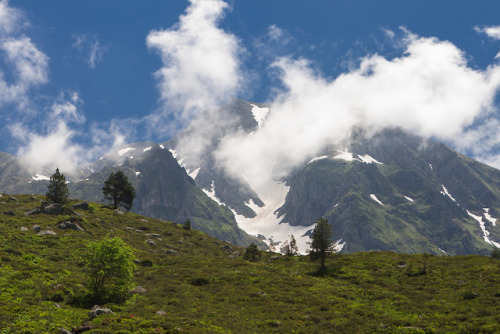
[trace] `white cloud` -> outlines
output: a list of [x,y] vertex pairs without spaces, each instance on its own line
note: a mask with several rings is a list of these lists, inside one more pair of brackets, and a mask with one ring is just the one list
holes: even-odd
[[76,134],[63,120],[59,120],[51,128],[47,134],[43,135],[29,131],[18,126],[12,131],[19,136],[23,136],[27,144],[18,150],[18,155],[24,164],[36,171],[53,170],[59,168],[69,174],[73,173],[84,160],[83,147],[74,143],[72,139]]
[[158,119],[162,120],[169,119],[177,128],[181,127],[196,114],[200,111],[225,102],[241,90],[243,79],[238,58],[242,51],[237,38],[217,26],[228,6],[223,0],[190,0],[191,4],[187,9],[185,14],[180,16],[178,24],[168,30],[151,31],[147,37],[147,46],[159,53],[163,62],[163,67],[155,73],[159,83],[159,88],[164,106],[163,114],[158,117],[150,118],[155,121],[151,126],[158,126]]
[[8,34],[19,28],[22,17],[22,12],[14,8],[9,7],[9,3],[8,0],[2,0],[0,3],[0,34]]
[[19,38],[10,38],[2,43],[1,48],[5,53],[9,62],[13,65],[18,82],[24,85],[32,85],[46,83],[48,80],[47,76],[48,58],[45,54],[38,50],[36,46],[32,43],[30,38],[24,36]]
[[[452,143],[457,147],[471,149],[481,144],[490,147],[499,143],[498,127],[488,126],[494,111],[494,98],[500,86],[500,67],[494,64],[484,71],[469,68],[462,51],[449,42],[407,34],[405,38],[406,50],[399,58],[386,59],[378,55],[369,56],[362,59],[360,66],[333,79],[326,79],[314,70],[310,62],[303,59],[280,58],[272,65],[280,71],[280,78],[285,88],[271,103],[271,112],[264,126],[251,135],[232,136],[225,138],[217,155],[226,168],[236,175],[242,175],[257,190],[267,182],[284,176],[294,167],[317,155],[327,146],[344,138],[354,126],[360,126],[373,133],[387,127],[398,127],[426,137],[432,137]],[[481,131],[471,132],[470,127],[482,124]]]
[[80,55],[89,66],[90,68],[94,69],[96,66],[102,59],[107,50],[108,47],[101,45],[96,35],[82,34],[76,34],[72,36],[74,41],[72,46],[77,50]]
[[500,40],[500,26],[486,26],[482,27],[477,26],[473,28],[475,29],[474,30],[479,33],[483,33],[490,37],[491,38],[495,39]]

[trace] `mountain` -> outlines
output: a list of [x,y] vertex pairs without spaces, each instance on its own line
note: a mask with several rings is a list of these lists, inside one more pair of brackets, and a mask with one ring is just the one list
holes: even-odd
[[290,188],[284,204],[277,212],[284,222],[294,225],[302,225],[316,215],[324,216],[334,227],[336,237],[341,239],[346,253],[368,250],[389,250],[407,252],[428,252],[436,254],[488,254],[493,246],[500,246],[500,230],[494,217],[500,217],[500,171],[466,157],[437,142],[410,135],[399,130],[386,130],[368,138],[361,133],[354,133],[345,147],[327,152],[296,171],[286,179],[286,183]]
[[356,128],[344,142],[332,144],[316,157],[296,168],[286,177],[269,186],[265,194],[258,194],[242,180],[226,174],[214,158],[224,136],[244,133],[250,135],[265,123],[265,117],[273,111],[265,106],[239,100],[234,100],[220,109],[219,117],[226,122],[215,122],[213,131],[201,137],[208,138],[206,145],[191,145],[199,124],[206,124],[212,116],[208,114],[199,116],[192,125],[164,145],[171,149],[179,163],[191,172],[196,184],[214,199],[232,209],[239,224],[249,233],[263,235],[271,244],[278,245],[294,233],[303,252],[307,247],[308,235],[318,217],[325,217],[333,225],[337,250],[348,252],[375,250],[416,253],[425,252],[436,254],[488,254],[493,246],[500,246],[500,231],[495,217],[500,217],[500,171],[468,158],[437,142],[406,133],[397,129],[387,129],[375,134],[368,134]]
[[[108,153],[82,170],[69,184],[72,197],[102,202],[102,184],[112,171],[122,169],[136,188],[137,194],[132,211],[149,216],[183,223],[189,217],[194,227],[221,239],[240,245],[246,245],[260,239],[277,248],[293,233],[302,252],[307,252],[310,232],[319,216],[328,219],[334,230],[336,250],[348,253],[371,250],[455,255],[464,254],[488,254],[493,246],[500,247],[500,227],[496,224],[500,213],[500,171],[469,158],[438,142],[416,136],[398,129],[386,129],[373,134],[354,128],[350,135],[341,142],[331,144],[296,167],[286,176],[269,183],[264,189],[256,190],[241,177],[229,174],[217,158],[217,154],[226,137],[234,135],[251,135],[263,127],[272,110],[266,105],[235,99],[216,110],[210,109],[198,115],[187,128],[170,140],[161,144],[149,142],[130,144]],[[0,192],[45,194],[48,176],[27,172],[14,156],[0,154]]]
[[[250,236],[238,227],[232,212],[225,206],[220,205],[211,199],[196,186],[194,182],[163,145],[147,142],[132,144],[109,153],[87,167],[83,168],[79,177],[68,177],[70,197],[104,203],[102,188],[104,182],[113,171],[122,170],[136,189],[136,197],[133,204],[132,211],[151,217],[182,223],[190,219],[192,228],[198,229],[218,238],[236,245],[249,245],[252,241],[265,248],[263,243],[255,238]],[[45,175],[36,174],[32,176],[14,156],[3,154],[0,161],[0,191],[8,191],[14,194],[27,193],[46,194],[49,177]]]

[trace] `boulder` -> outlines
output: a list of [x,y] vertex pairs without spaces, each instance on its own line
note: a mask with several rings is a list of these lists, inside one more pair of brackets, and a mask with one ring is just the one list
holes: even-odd
[[23,226],[22,227],[21,225],[20,230],[24,232],[24,231],[28,231],[28,228],[27,228]]
[[229,245],[225,245],[221,247],[221,250],[223,250],[227,252],[228,253],[232,253],[232,249]]
[[41,228],[39,225],[34,225],[32,228],[33,231],[37,233],[40,232]]
[[72,333],[77,334],[83,333],[91,330],[92,328],[93,327],[86,325],[84,325],[79,327],[75,329],[74,329]]
[[157,315],[164,316],[166,315],[166,312],[163,310],[158,310],[156,313]]
[[108,308],[104,308],[97,305],[95,305],[88,314],[88,317],[89,315],[90,319],[93,319],[102,314],[113,314],[113,312],[112,310]]
[[16,214],[12,211],[10,210],[5,212],[4,211],[4,215],[8,215],[13,216]]
[[58,224],[57,227],[61,229],[70,229],[80,231],[84,231],[84,229],[77,224],[73,222],[69,221],[65,221]]
[[88,210],[89,208],[89,203],[87,202],[82,202],[78,203],[74,205],[73,204],[73,209],[75,210],[79,209],[84,210]]
[[56,232],[55,232],[51,230],[40,230],[38,233],[39,236],[52,235],[56,235]]
[[62,213],[62,205],[55,203],[53,203],[48,205],[43,209],[43,213],[53,215],[58,215]]
[[148,292],[146,291],[148,290],[140,286],[138,286],[129,291],[133,294],[140,294]]
[[146,245],[147,244],[151,246],[156,247],[156,242],[150,239],[147,239],[146,241]]
[[24,214],[27,216],[28,216],[41,213],[42,211],[43,210],[39,207],[35,208],[34,209],[29,211]]

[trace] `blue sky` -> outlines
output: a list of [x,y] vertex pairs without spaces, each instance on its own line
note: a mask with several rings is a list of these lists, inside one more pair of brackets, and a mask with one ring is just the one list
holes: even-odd
[[[300,89],[300,81],[325,90],[326,95],[340,94],[332,86],[341,86],[344,76],[353,80],[373,76],[397,81],[402,79],[384,71],[390,65],[413,56],[424,72],[437,59],[457,65],[442,73],[437,72],[415,85],[434,85],[437,77],[445,81],[463,80],[480,87],[470,100],[459,102],[473,111],[457,111],[455,127],[443,135],[436,129],[447,124],[443,119],[456,117],[454,113],[446,113],[432,124],[432,118],[414,128],[415,120],[381,113],[392,125],[405,127],[419,134],[440,139],[461,151],[495,166],[500,166],[497,150],[500,139],[495,137],[498,107],[496,70],[491,68],[499,64],[500,34],[496,29],[500,24],[500,3],[496,1],[374,1],[218,0],[169,1],[93,0],[78,1],[56,0],[2,0],[0,4],[0,72],[0,115],[1,119],[0,150],[50,168],[61,165],[69,169],[98,157],[111,148],[130,142],[150,140],[164,142],[205,107],[220,104],[234,96],[256,102],[267,102],[291,118],[295,107],[305,108],[314,98],[294,91]],[[304,146],[300,162],[316,152],[327,141],[336,139],[325,135],[311,140],[315,145]],[[370,109],[375,97],[364,104],[346,108],[347,112],[334,116],[345,121],[345,128],[360,121],[347,121],[355,107]],[[448,95],[462,96],[468,87],[443,85],[442,89]],[[422,108],[455,108],[450,99]],[[313,117],[329,119],[329,110],[322,105],[316,105],[322,111]],[[357,95],[343,88],[343,98],[360,99]],[[363,62],[371,69],[359,77],[358,73]],[[205,25],[198,28],[196,15],[204,16]],[[413,83],[415,71],[408,71],[408,82]],[[403,74],[411,65],[408,60],[408,66],[393,70]],[[363,122],[378,123],[364,114]],[[404,114],[405,103],[397,105]],[[365,82],[365,89],[369,89],[373,83]],[[376,96],[387,97],[387,90]],[[262,138],[274,137],[270,132]],[[335,130],[342,134],[343,127]]]

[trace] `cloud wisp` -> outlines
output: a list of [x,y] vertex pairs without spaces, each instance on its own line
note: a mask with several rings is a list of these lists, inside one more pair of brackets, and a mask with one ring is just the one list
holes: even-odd
[[101,45],[96,35],[88,34],[75,34],[72,36],[74,41],[72,47],[76,49],[84,61],[88,64],[90,68],[94,69],[96,66],[102,59],[107,50],[108,50],[106,46]]

